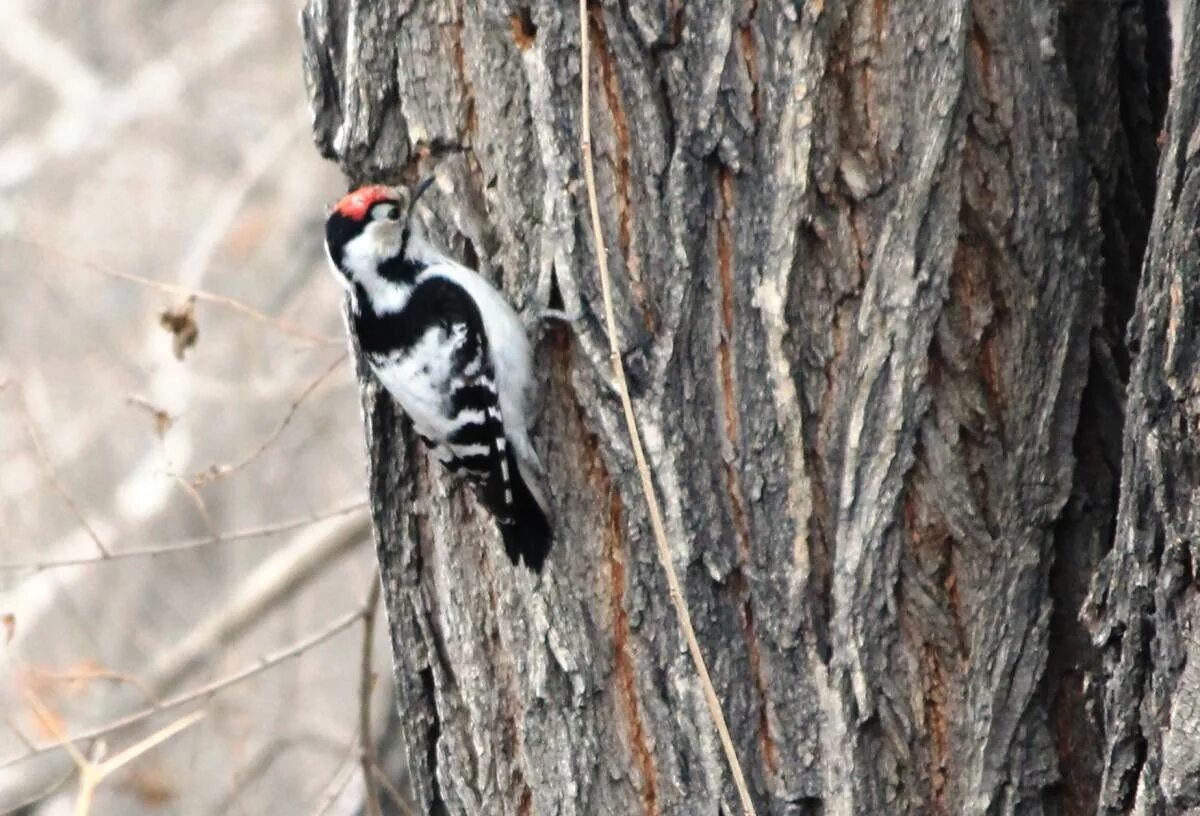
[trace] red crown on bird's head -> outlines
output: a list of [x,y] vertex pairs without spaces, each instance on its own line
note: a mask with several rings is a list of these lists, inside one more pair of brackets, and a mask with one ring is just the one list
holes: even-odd
[[381,201],[397,201],[397,192],[395,188],[380,184],[376,184],[358,188],[341,199],[335,207],[335,211],[344,216],[356,220],[363,220],[370,208]]

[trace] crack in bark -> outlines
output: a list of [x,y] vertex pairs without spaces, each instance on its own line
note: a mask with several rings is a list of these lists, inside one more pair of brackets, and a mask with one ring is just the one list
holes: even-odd
[[641,716],[636,667],[630,641],[631,629],[624,601],[627,585],[622,515],[623,505],[619,491],[613,483],[600,451],[600,439],[588,426],[584,410],[570,379],[572,347],[566,332],[559,329],[555,344],[557,373],[556,377],[565,392],[564,401],[572,418],[574,438],[582,443],[587,477],[592,494],[607,502],[603,532],[605,561],[610,571],[607,590],[612,628],[612,649],[618,709],[623,711],[631,759],[642,777],[640,795],[647,816],[659,816],[658,774],[646,725]]
[[455,20],[446,27],[450,30],[452,60],[463,90],[462,100],[465,110],[463,123],[460,128],[458,139],[460,143],[466,145],[470,143],[470,138],[477,130],[478,125],[474,87],[467,74],[465,52],[462,40],[463,31],[465,24],[463,0],[457,0],[455,7]]
[[[924,451],[918,446],[916,453],[917,464],[906,488],[902,508],[902,523],[907,546],[899,596],[901,630],[917,653],[916,669],[921,689],[920,717],[926,737],[922,747],[929,752],[925,770],[934,814],[946,816],[954,811],[950,774],[956,765],[950,726],[956,717],[950,690],[962,687],[964,669],[969,659],[958,587],[953,538],[943,519],[929,517],[930,510],[922,499],[922,491],[926,489]],[[954,635],[953,642],[939,635],[948,624]]]
[[[610,611],[613,623],[613,656],[618,692],[626,713],[627,733],[634,761],[642,774],[641,796],[646,814],[658,814],[657,776],[652,753],[648,744],[645,724],[640,715],[635,669],[629,643],[630,627],[623,601],[626,581],[621,532],[622,502],[599,462],[600,470],[597,477],[603,487],[600,494],[609,496],[609,523],[605,531],[605,551],[610,573]],[[599,452],[594,449],[593,467],[598,464]]]
[[604,17],[603,5],[592,3],[588,6],[590,33],[589,38],[594,44],[593,50],[599,70],[602,88],[611,119],[614,140],[613,153],[608,159],[613,168],[617,208],[618,244],[629,278],[629,284],[644,326],[651,335],[656,334],[658,323],[657,316],[650,302],[648,289],[641,273],[640,257],[634,245],[635,235],[632,205],[631,134],[628,120],[621,99],[621,91],[617,70],[617,61],[613,53]]
[[423,738],[426,745],[426,760],[428,767],[428,777],[431,788],[430,813],[434,816],[442,816],[448,813],[447,805],[442,795],[438,771],[437,745],[441,735],[441,722],[437,712],[433,672],[431,666],[420,671],[421,686],[428,701],[430,710],[434,712]]
[[496,592],[496,583],[491,557],[492,547],[485,547],[481,560],[483,583],[486,588],[492,623],[491,629],[483,640],[484,650],[488,657],[487,664],[495,672],[499,691],[499,715],[503,733],[503,746],[506,750],[512,766],[511,782],[518,791],[519,812],[527,813],[523,803],[532,802],[532,792],[522,766],[521,737],[523,730],[521,726],[521,700],[516,686],[512,654],[503,642],[499,624],[501,613]]
[[755,43],[753,26],[755,13],[757,12],[757,0],[747,0],[747,8],[745,20],[739,27],[739,36],[743,61],[751,86],[751,107],[752,117],[756,125],[762,124],[761,107],[759,88],[760,77],[758,48]]
[[715,216],[720,304],[720,325],[718,329],[718,364],[723,424],[724,472],[729,510],[732,518],[737,551],[737,565],[734,570],[733,587],[739,601],[742,626],[758,701],[758,738],[768,778],[774,777],[779,767],[778,751],[770,728],[768,685],[763,670],[761,649],[754,626],[754,609],[746,578],[746,571],[752,559],[752,533],[738,471],[740,434],[735,366],[731,344],[734,334],[735,293],[733,267],[734,243],[731,222],[734,209],[732,170],[723,164],[716,173],[719,205]]

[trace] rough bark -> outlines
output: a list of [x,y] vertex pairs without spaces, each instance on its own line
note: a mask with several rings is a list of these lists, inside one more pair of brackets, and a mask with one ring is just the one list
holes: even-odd
[[1198,320],[1200,269],[1200,127],[1200,9],[1187,2],[1179,35],[1180,61],[1163,138],[1164,147],[1146,265],[1129,334],[1136,355],[1129,386],[1129,403],[1123,453],[1123,478],[1114,548],[1101,565],[1089,608],[1096,643],[1102,647],[1107,678],[1102,707],[1104,719],[1102,813],[1192,813],[1200,804],[1200,713],[1195,702],[1200,691],[1198,643],[1192,633],[1199,607],[1194,586],[1194,549],[1200,537],[1200,454],[1197,444],[1200,415],[1200,324]]
[[[1122,331],[1146,243],[1166,61],[1160,3],[1068,4],[1056,0],[792,3],[781,0],[626,0],[592,3],[594,142],[626,359],[688,601],[761,813],[1086,813],[1100,797],[1099,653],[1075,618],[1092,570],[1112,544],[1126,357]],[[586,314],[573,331],[537,328],[545,407],[537,432],[558,513],[559,540],[541,579],[507,565],[489,521],[436,471],[369,378],[364,390],[377,539],[395,651],[398,699],[417,802],[427,813],[736,813],[736,801],[665,591],[610,381],[579,168],[578,20],[574,3],[457,0],[399,3],[310,0],[303,20],[317,144],[355,181],[398,177],[425,148],[445,152],[429,227],[454,254],[490,273],[530,315],[553,300]]]

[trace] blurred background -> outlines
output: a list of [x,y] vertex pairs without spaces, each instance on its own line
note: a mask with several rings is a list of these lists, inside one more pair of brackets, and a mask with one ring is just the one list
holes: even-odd
[[[377,680],[363,695],[364,631],[360,614],[375,576],[365,501],[363,445],[356,388],[345,352],[339,291],[327,274],[321,245],[324,208],[344,191],[344,181],[313,149],[299,59],[298,0],[105,0],[0,0],[0,727],[0,813],[71,814],[78,804],[80,761],[94,768],[154,733],[163,741],[131,761],[116,764],[86,805],[91,814],[359,813],[364,788],[360,766],[363,714],[373,738],[393,726],[387,627],[376,625],[366,670]],[[141,718],[127,728],[108,727],[131,715]],[[57,743],[76,735],[74,756]]]
[[[97,765],[196,710],[205,717],[110,773],[96,788],[92,814],[351,813],[362,796],[359,760],[363,627],[359,616],[374,575],[365,499],[363,444],[356,389],[343,338],[339,291],[326,271],[321,241],[325,208],[345,190],[341,175],[313,149],[299,59],[298,2],[256,0],[198,3],[175,0],[0,0],[0,721],[0,813],[71,813],[79,792],[78,760]],[[377,735],[390,711],[390,653],[383,624],[375,627],[370,729]],[[74,742],[81,758],[46,746],[158,708],[135,725]],[[170,708],[163,703],[208,685],[214,692]]]

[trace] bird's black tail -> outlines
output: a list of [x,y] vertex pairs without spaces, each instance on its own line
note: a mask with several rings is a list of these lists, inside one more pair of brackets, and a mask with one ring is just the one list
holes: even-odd
[[509,470],[513,495],[513,503],[509,513],[497,517],[506,552],[515,566],[523,559],[526,565],[535,572],[540,573],[551,547],[552,539],[552,529],[544,509],[536,496],[527,481],[527,475],[509,452]]

